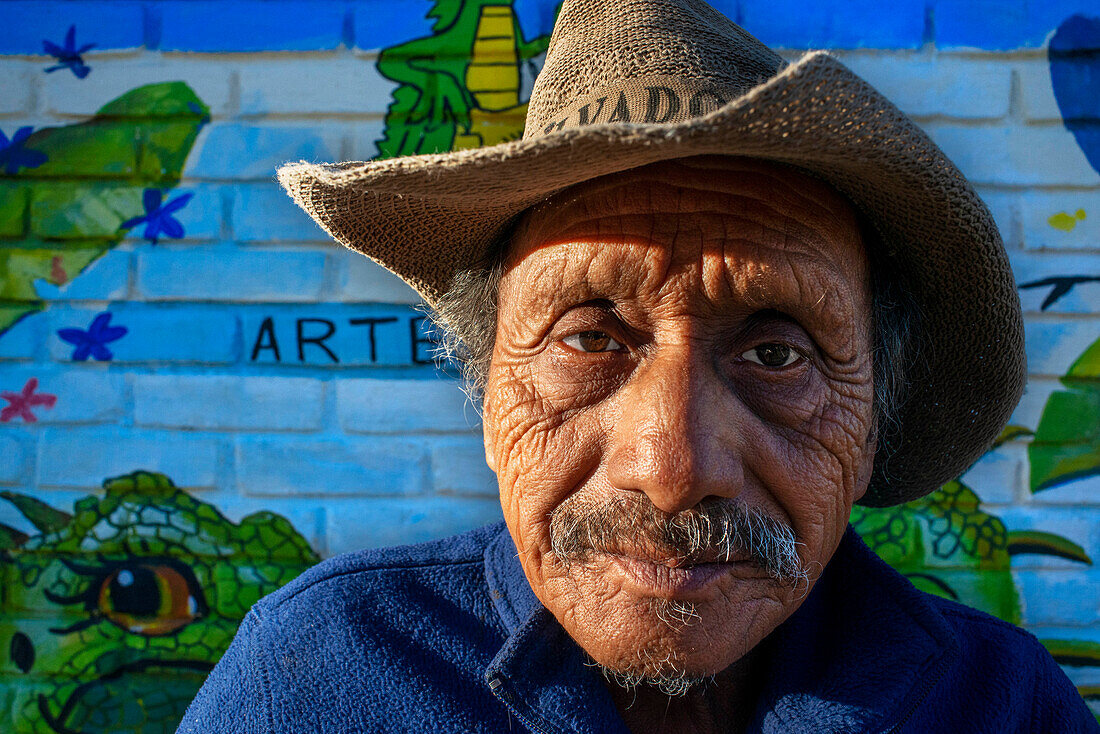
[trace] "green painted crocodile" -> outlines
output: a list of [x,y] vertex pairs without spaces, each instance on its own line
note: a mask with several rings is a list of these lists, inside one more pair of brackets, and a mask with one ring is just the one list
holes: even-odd
[[184,82],[169,82],[137,87],[103,106],[93,118],[79,124],[36,130],[21,145],[45,161],[31,167],[17,167],[13,173],[0,170],[0,335],[21,318],[44,307],[33,285],[38,278],[55,285],[64,285],[126,236],[121,223],[143,214],[143,192],[148,188],[163,190],[177,186],[186,159],[203,125],[209,120],[209,110]]
[[175,487],[165,475],[139,472],[105,481],[103,496],[89,496],[77,502],[72,516],[29,496],[2,493],[41,533],[30,537],[0,525],[0,546],[3,550],[3,610],[0,619],[0,650],[8,653],[1,670],[11,721],[0,721],[0,730],[20,733],[67,734],[172,732],[205,676],[226,649],[249,607],[259,598],[285,584],[319,559],[307,542],[283,517],[260,511],[233,524],[210,505]]

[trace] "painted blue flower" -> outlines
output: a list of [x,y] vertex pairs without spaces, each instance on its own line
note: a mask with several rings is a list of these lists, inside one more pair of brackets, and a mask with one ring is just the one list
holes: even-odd
[[10,139],[0,130],[0,165],[6,174],[15,174],[21,168],[36,168],[46,162],[48,158],[46,154],[40,151],[25,148],[24,143],[30,137],[33,127],[25,126],[17,129]]
[[187,204],[192,197],[193,193],[186,193],[162,204],[163,194],[159,189],[148,188],[143,191],[143,204],[145,212],[143,216],[135,217],[127,220],[120,225],[122,229],[129,229],[143,222],[146,224],[143,236],[155,245],[161,232],[169,237],[178,239],[184,237],[184,229],[181,223],[171,215]]
[[107,348],[105,344],[118,340],[128,333],[128,329],[123,326],[110,326],[111,312],[102,312],[96,316],[87,330],[68,328],[58,330],[58,336],[64,341],[75,346],[71,359],[75,361],[86,361],[90,355],[100,361],[110,361],[113,357],[113,353]]
[[68,29],[63,48],[47,40],[42,41],[44,52],[55,57],[60,63],[44,69],[48,73],[68,68],[72,70],[76,77],[82,79],[88,76],[91,68],[85,64],[81,56],[97,44],[86,44],[77,49],[75,45],[75,24]]

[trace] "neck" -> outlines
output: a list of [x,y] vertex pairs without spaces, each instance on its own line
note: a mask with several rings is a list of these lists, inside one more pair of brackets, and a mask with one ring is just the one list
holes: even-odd
[[671,697],[644,683],[630,690],[613,683],[607,684],[613,699],[629,730],[634,734],[739,734],[749,727],[765,677],[760,675],[762,652],[759,646],[748,654],[720,673],[708,684],[695,687],[684,696]]

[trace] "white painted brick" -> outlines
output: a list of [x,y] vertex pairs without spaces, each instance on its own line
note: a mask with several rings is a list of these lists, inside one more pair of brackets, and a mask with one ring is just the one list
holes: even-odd
[[216,121],[204,127],[197,140],[184,169],[184,178],[239,180],[261,180],[275,183],[275,170],[280,164],[300,160],[318,162],[333,161],[341,157],[346,130],[345,125],[320,122],[291,124],[259,123],[220,123]]
[[444,379],[384,380],[366,378],[342,380],[337,383],[337,411],[341,426],[349,432],[377,433],[469,431],[479,426],[478,416],[458,382]]
[[365,548],[383,547],[424,542],[450,536],[493,522],[499,521],[502,517],[499,501],[492,499],[437,497],[428,497],[420,499],[380,500],[350,505],[341,502],[329,504],[326,514],[328,522],[327,539],[330,553],[340,553]]
[[25,483],[31,479],[34,437],[31,431],[27,430],[20,424],[0,424],[0,473],[0,484],[8,485]]
[[1027,468],[1026,459],[1026,447],[1019,444],[1008,444],[986,453],[969,469],[961,476],[962,480],[976,492],[984,504],[1008,504],[1013,502],[1026,491],[1025,485]]
[[[1100,562],[1100,508],[1036,506],[1022,507],[1002,508],[997,513],[1009,531],[1040,531],[1059,535],[1077,544],[1095,561]],[[1083,571],[1088,567],[1078,562],[1052,556],[1033,554],[1013,556],[1012,568],[1055,568]]]
[[43,93],[47,110],[54,113],[74,115],[93,115],[107,102],[140,86],[169,81],[185,81],[214,116],[231,115],[231,71],[220,59],[176,57],[144,54],[138,56],[115,58],[94,64],[90,78],[82,80],[69,73],[55,73],[47,75],[43,83]]
[[306,302],[319,300],[323,287],[326,255],[316,251],[275,250],[226,246],[212,246],[193,248],[146,247],[137,252],[136,291],[147,300]]
[[480,433],[468,436],[440,439],[433,441],[430,448],[431,476],[433,490],[437,493],[452,494],[468,494],[498,497],[499,493],[496,475],[486,465],[483,440]]
[[362,303],[369,302],[411,304],[419,304],[421,300],[414,290],[397,276],[359,253],[350,250],[341,249],[333,251],[332,257],[338,269],[337,297],[339,301]]
[[1061,123],[1062,116],[1053,91],[1048,60],[1044,57],[1040,59],[1020,60],[1013,63],[1019,78],[1023,113],[1028,120]]
[[1017,221],[1018,197],[1017,193],[978,188],[978,193],[983,201],[987,206],[997,225],[1005,245],[1008,250],[1018,249],[1020,245],[1017,235]]
[[296,531],[306,539],[315,552],[322,556],[329,555],[326,551],[325,530],[326,505],[315,498],[277,497],[250,498],[241,496],[236,493],[219,492],[203,495],[202,499],[213,504],[227,519],[239,524],[244,517],[259,512],[270,512],[280,516],[289,521]]
[[1087,627],[1094,625],[1100,616],[1100,572],[1093,570],[1019,569],[1013,574],[1024,601],[1024,619],[1028,624],[1041,625],[1061,625]]
[[941,56],[931,58],[911,53],[861,53],[842,56],[843,62],[877,89],[907,114],[918,117],[938,116],[967,119],[999,118],[1008,114],[1010,101],[1011,67],[1001,61],[973,60]]
[[134,377],[134,420],[137,425],[191,429],[229,429],[285,431],[306,431],[319,429],[322,421],[323,384],[319,379],[307,378],[253,376],[203,375],[138,375]]
[[38,456],[38,484],[44,486],[96,489],[106,479],[139,470],[162,472],[170,477],[177,486],[191,488],[211,487],[215,485],[221,445],[220,440],[200,435],[174,432],[157,432],[146,429],[134,430],[117,427],[91,428],[82,427],[73,429],[47,428],[40,441]]
[[48,366],[25,367],[4,371],[2,377],[2,389],[19,392],[30,378],[34,377],[40,380],[36,392],[55,395],[57,400],[53,408],[37,407],[32,409],[40,424],[68,423],[95,423],[114,422],[120,420],[124,414],[125,388],[125,378],[121,373],[108,371],[99,365],[75,365],[69,368]]
[[378,142],[384,138],[385,128],[385,121],[382,117],[378,119],[365,120],[356,124],[350,136],[350,146],[349,157],[354,160],[369,160],[375,158],[378,154]]
[[1097,173],[1090,165],[1071,134],[1061,126],[1024,127],[1007,125],[987,126],[967,126],[936,123],[924,127],[932,138],[972,182],[978,184],[996,183],[1026,185],[1074,185],[1093,186],[1100,182]]
[[316,57],[285,59],[262,58],[253,63],[240,65],[241,114],[270,114],[367,113],[384,114],[397,84],[381,75],[373,60],[344,57]]
[[1025,386],[1024,394],[1009,420],[1010,424],[1022,426],[1034,431],[1038,425],[1043,410],[1052,392],[1063,388],[1056,378],[1039,378],[1031,377]]
[[1020,198],[1021,218],[1025,246],[1031,249],[1084,250],[1100,251],[1100,189],[1051,192],[1030,192]]
[[[1100,507],[1100,475],[1094,475],[1042,490],[1032,495],[1031,505],[1059,505],[1080,507]],[[1100,566],[1100,557],[1095,559]]]
[[1100,313],[1100,282],[1096,281],[1078,283],[1044,309],[1043,305],[1053,293],[1054,285],[1032,285],[1053,277],[1082,276],[1100,276],[1100,254],[1084,253],[1080,254],[1041,252],[1011,252],[1009,256],[1017,284],[1030,286],[1018,288],[1024,314],[1046,313],[1051,314],[1091,314]]
[[[32,111],[33,101],[33,75],[37,72],[41,73],[42,66],[24,60],[5,58],[0,58],[0,78],[4,79],[4,83],[0,90],[0,114],[7,114],[26,113]],[[13,131],[7,129],[7,122],[3,127],[9,138]]]
[[1074,320],[1051,318],[1040,320],[1034,318],[1025,321],[1025,347],[1028,358],[1028,370],[1031,375],[1061,376],[1086,348],[1100,337],[1100,320]]
[[426,488],[427,453],[422,441],[390,438],[352,439],[312,439],[267,436],[242,438],[238,440],[236,476],[239,490],[251,496],[278,495],[286,496],[395,495],[420,493]]

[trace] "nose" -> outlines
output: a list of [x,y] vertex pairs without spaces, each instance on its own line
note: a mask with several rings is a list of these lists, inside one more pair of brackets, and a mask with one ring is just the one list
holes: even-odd
[[672,514],[691,508],[708,496],[734,498],[741,492],[744,478],[736,425],[739,404],[697,347],[685,344],[660,348],[637,368],[631,379],[621,390],[618,420],[613,428],[606,461],[608,478],[613,487],[620,490],[644,492],[657,508]]

